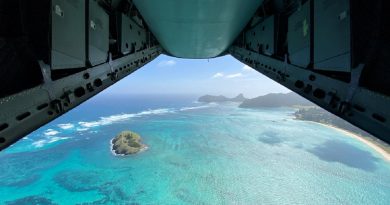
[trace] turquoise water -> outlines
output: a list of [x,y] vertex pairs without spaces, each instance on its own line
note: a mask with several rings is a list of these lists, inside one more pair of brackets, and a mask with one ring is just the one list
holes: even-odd
[[[91,100],[63,117],[43,127],[0,154],[0,201],[4,204],[390,204],[390,164],[368,146],[339,132],[313,123],[294,120],[292,116],[294,110],[289,108],[253,110],[237,108],[237,104],[202,104],[193,102],[195,98],[189,97],[144,97],[135,96],[122,99],[120,97],[107,99],[100,98]],[[150,147],[147,151],[131,156],[122,157],[114,156],[110,151],[110,139],[123,130],[133,130],[141,135],[145,144]]]

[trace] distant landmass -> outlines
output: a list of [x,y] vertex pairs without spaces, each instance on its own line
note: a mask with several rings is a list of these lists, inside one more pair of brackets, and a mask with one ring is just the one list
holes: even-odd
[[225,102],[229,101],[234,102],[242,102],[239,106],[241,108],[258,108],[295,107],[299,109],[294,113],[295,119],[299,120],[310,121],[332,126],[347,131],[356,135],[374,144],[379,147],[386,152],[390,154],[390,146],[368,133],[358,128],[344,120],[329,112],[319,107],[313,103],[309,101],[295,93],[291,92],[289,93],[272,93],[254,98],[250,99],[247,99],[241,94],[234,98],[228,98],[221,95],[217,96],[207,95],[200,97],[198,101],[201,102]]
[[228,98],[222,95],[217,96],[211,95],[206,95],[202,96],[197,100],[200,102],[204,102],[208,103],[215,102],[242,102],[248,99],[246,98],[245,98],[243,94],[240,94],[233,98]]
[[141,143],[141,138],[138,134],[131,131],[124,131],[119,134],[111,141],[112,145],[112,151],[116,154],[121,155],[125,155],[134,154],[146,149],[148,147],[147,146]]
[[247,99],[240,104],[239,107],[244,108],[255,108],[274,107],[288,107],[297,105],[304,106],[310,106],[314,105],[314,104],[302,97],[295,93],[292,92],[284,94],[285,93],[272,93],[262,96],[257,97],[252,99]]

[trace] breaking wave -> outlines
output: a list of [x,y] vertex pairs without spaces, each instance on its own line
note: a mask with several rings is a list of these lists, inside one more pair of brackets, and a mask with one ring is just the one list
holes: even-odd
[[100,117],[100,119],[95,121],[83,122],[85,121],[78,122],[78,126],[79,124],[83,130],[84,127],[84,130],[87,129],[100,126],[113,124],[113,123],[127,120],[131,118],[144,116],[147,115],[157,115],[162,114],[171,113],[175,112],[174,109],[166,108],[162,108],[164,109],[160,109],[148,110],[133,114],[121,114],[113,115],[106,117]]
[[70,123],[65,123],[63,124],[58,124],[57,126],[60,128],[65,130],[68,129],[74,128],[74,124]]
[[44,133],[45,136],[54,136],[60,133],[59,131],[52,129],[47,129]]
[[62,134],[61,129],[65,133],[69,135],[73,132],[85,132],[90,130],[101,126],[110,125],[114,123],[121,122],[134,118],[152,115],[160,115],[178,112],[185,111],[207,108],[213,105],[210,104],[198,106],[190,107],[183,107],[178,109],[170,108],[166,108],[152,109],[146,110],[136,113],[128,113],[118,114],[107,116],[101,117],[97,120],[91,121],[80,121],[76,123],[66,123],[58,124],[55,126],[61,130],[59,131],[53,128],[48,129],[43,132],[43,137],[31,143],[34,147],[39,148],[44,147],[44,146],[61,140],[65,140],[71,138],[66,136],[57,136]]
[[65,140],[71,138],[69,137],[59,137],[55,136],[53,137],[46,137],[48,138],[38,140],[33,142],[32,145],[37,148],[40,148],[48,144],[50,144],[61,140]]
[[183,111],[193,110],[207,108],[211,106],[209,105],[203,105],[201,106],[188,107],[184,107],[178,110]]

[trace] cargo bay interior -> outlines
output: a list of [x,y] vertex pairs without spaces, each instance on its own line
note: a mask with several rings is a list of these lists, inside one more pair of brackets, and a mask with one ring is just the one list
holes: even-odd
[[216,0],[212,1],[198,0],[185,1],[173,0],[162,1],[154,0],[66,0],[14,1],[0,0],[0,148],[4,149],[25,135],[63,114],[141,67],[161,54],[184,58],[204,59],[230,55],[318,105],[389,143],[390,123],[390,81],[390,53],[388,1],[369,2],[361,0],[354,1],[342,0],[270,0],[258,1]]

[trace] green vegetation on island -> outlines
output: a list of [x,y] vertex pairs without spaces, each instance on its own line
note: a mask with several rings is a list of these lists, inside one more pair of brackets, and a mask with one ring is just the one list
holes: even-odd
[[134,154],[146,149],[148,147],[147,146],[141,143],[141,138],[137,133],[130,131],[123,131],[114,138],[113,138],[111,142],[112,144],[112,151],[116,154],[121,155],[125,155]]
[[333,126],[350,132],[356,134],[361,137],[369,141],[378,146],[388,153],[390,153],[390,146],[372,135],[361,129],[355,126],[333,114],[317,106],[309,106],[307,107],[301,107],[294,113],[295,119],[300,120],[317,122],[320,123]]
[[202,96],[197,100],[200,102],[204,102],[208,103],[215,102],[242,102],[248,99],[244,97],[243,94],[239,94],[239,95],[233,98],[229,98],[222,95],[216,96],[210,95],[206,95]]
[[285,107],[298,106],[296,105],[303,106],[307,106],[314,105],[314,104],[302,97],[295,93],[291,92],[289,93],[272,93],[262,96],[257,97],[252,99],[248,99],[242,102],[239,106],[239,107],[244,108],[255,108],[274,107]]

